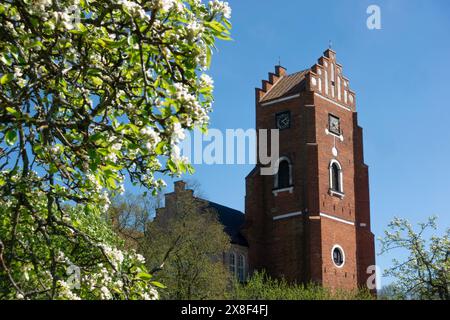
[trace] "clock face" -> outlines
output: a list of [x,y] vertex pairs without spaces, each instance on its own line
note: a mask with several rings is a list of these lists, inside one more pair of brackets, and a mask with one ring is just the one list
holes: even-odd
[[290,112],[284,112],[276,115],[276,125],[279,130],[287,129],[290,128]]
[[329,115],[329,130],[334,133],[340,135],[340,122],[339,118],[336,117],[332,115]]

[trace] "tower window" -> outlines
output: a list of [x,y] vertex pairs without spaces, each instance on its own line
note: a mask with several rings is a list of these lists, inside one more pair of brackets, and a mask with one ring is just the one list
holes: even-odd
[[340,186],[339,188],[340,180],[340,170],[337,164],[335,162],[332,166],[332,180],[331,187],[333,191],[340,191]]
[[287,188],[292,186],[292,167],[290,162],[288,158],[281,158],[278,165],[278,172],[275,177],[275,189],[282,189]]
[[343,194],[343,179],[342,168],[338,161],[334,160],[331,161],[329,170],[330,172],[330,190],[332,194],[337,193],[339,194]]
[[345,257],[343,249],[340,246],[336,245],[335,245],[332,250],[332,259],[335,266],[339,267],[339,268],[343,266],[345,262]]

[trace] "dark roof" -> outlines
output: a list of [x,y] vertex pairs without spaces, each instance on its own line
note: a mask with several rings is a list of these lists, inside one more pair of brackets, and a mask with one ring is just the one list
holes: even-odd
[[263,97],[260,102],[267,102],[276,99],[293,95],[300,92],[302,88],[303,83],[302,83],[305,78],[305,76],[310,69],[308,69],[289,75],[285,76],[280,79],[276,83]]
[[218,204],[214,202],[208,201],[210,207],[216,210],[218,214],[219,221],[224,225],[224,230],[230,237],[232,243],[244,246],[249,246],[246,240],[240,232],[240,229],[243,224],[245,220],[245,215],[240,211]]

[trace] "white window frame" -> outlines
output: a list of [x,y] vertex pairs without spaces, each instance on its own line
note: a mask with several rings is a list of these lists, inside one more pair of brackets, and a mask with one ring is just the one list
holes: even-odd
[[[331,258],[334,266],[338,268],[343,268],[345,264],[346,261],[345,252],[341,246],[337,244],[336,244],[332,247],[331,254]],[[343,262],[342,263],[340,266],[336,264],[334,260],[334,256],[333,254],[335,249],[339,249],[342,255]]]
[[[335,194],[343,197],[344,193],[343,182],[343,172],[341,164],[335,159],[334,159],[330,161],[329,168],[329,181],[330,189],[329,187],[330,192],[333,196]],[[333,165],[336,164],[339,170],[339,190],[333,190]]]

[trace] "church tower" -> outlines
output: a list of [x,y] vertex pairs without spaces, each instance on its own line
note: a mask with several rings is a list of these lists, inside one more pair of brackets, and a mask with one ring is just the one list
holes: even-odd
[[374,239],[370,226],[368,167],[364,164],[362,128],[358,126],[355,94],[350,88],[349,81],[343,74],[342,67],[336,60],[336,53],[329,48],[311,69],[289,74],[280,66],[276,66],[274,73],[269,73],[269,79],[262,82],[262,89],[256,89],[256,129],[280,129],[278,171],[274,176],[260,175],[261,164],[257,165],[246,178],[246,220],[242,231],[246,237],[249,247],[248,257],[250,271],[265,269],[270,275],[301,283],[313,281],[330,288],[354,289],[358,286],[365,286],[368,278],[367,268],[375,264]]

